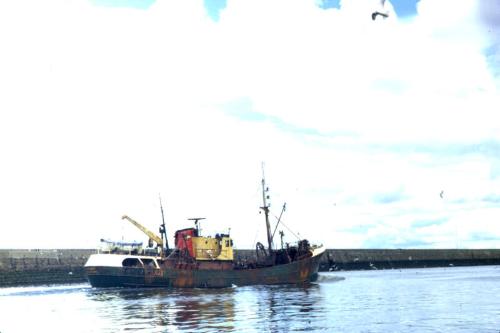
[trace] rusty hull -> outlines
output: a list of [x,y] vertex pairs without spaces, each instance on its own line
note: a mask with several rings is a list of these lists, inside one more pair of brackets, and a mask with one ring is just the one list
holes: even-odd
[[200,269],[194,265],[190,266],[185,264],[180,266],[174,262],[164,261],[159,268],[149,267],[86,267],[86,273],[90,284],[94,287],[162,287],[185,288],[219,288],[230,287],[234,285],[239,286],[265,284],[299,284],[316,280],[320,261],[323,253],[286,264],[250,269],[235,269],[222,266],[219,267]]

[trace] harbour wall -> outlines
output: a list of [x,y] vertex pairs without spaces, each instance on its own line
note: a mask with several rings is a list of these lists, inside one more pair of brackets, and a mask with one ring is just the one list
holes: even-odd
[[[320,271],[377,269],[389,269],[431,267],[489,265],[500,265],[500,249],[475,249],[471,250],[463,249],[328,249],[322,259],[320,266]],[[18,249],[14,250],[0,249],[0,287],[27,285],[60,284],[67,283],[77,283],[86,281],[83,267],[89,255],[96,252],[96,250],[86,249],[58,249],[48,250]],[[251,260],[255,257],[255,250],[235,250],[235,258]]]
[[320,269],[323,271],[330,270],[348,270],[381,269],[419,268],[434,267],[461,266],[492,265],[500,265],[500,249],[372,249],[368,250],[364,249],[332,249],[327,251],[323,258]]
[[[320,267],[320,271],[357,270],[380,269],[391,269],[414,268],[461,266],[492,265],[500,265],[500,249],[327,249],[321,260]],[[255,258],[255,250],[238,250],[235,255],[239,258],[250,260]]]
[[53,249],[46,249],[42,250],[36,249],[15,249],[8,250],[0,249],[0,287],[23,285],[59,284],[85,282],[85,276],[83,267],[90,254],[96,253],[96,250],[82,249],[65,249],[61,250]]

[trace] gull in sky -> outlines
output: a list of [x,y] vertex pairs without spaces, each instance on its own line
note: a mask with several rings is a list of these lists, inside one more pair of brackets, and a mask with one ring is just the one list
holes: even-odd
[[388,11],[384,9],[385,0],[380,0],[380,10],[377,10],[373,12],[371,16],[372,18],[372,20],[376,20],[377,16],[380,16],[384,18],[384,19],[388,17],[389,16],[389,12]]

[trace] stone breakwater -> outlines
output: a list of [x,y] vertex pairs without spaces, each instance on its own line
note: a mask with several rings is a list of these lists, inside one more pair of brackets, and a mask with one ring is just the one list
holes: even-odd
[[[322,259],[320,266],[320,271],[349,270],[384,269],[416,268],[433,267],[464,266],[487,265],[500,265],[500,249],[328,249]],[[253,260],[255,251],[251,250],[238,250],[236,253],[237,258],[244,260]]]
[[[500,249],[476,249],[472,250],[460,249],[328,249],[322,259],[319,271],[344,270],[383,269],[415,268],[422,267],[438,267],[484,265],[500,265]],[[27,285],[77,283],[86,281],[83,267],[88,257],[97,250],[89,249],[52,249],[36,250],[30,249],[0,250],[0,287]],[[235,257],[242,260],[252,260],[255,254],[254,250],[235,250]]]
[[332,249],[327,251],[320,268],[322,270],[349,270],[372,269],[388,269],[413,268],[460,266],[493,265],[500,265],[500,249]]
[[97,250],[79,249],[67,249],[59,250],[45,249],[41,250],[37,249],[26,249],[4,250],[0,249],[0,287],[23,285],[58,284],[84,282],[85,278],[83,266],[90,255]]

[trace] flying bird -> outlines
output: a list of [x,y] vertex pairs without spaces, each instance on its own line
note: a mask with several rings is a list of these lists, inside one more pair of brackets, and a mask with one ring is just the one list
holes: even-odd
[[440,192],[440,196],[442,200],[444,196],[444,191],[443,190]]
[[388,13],[378,12],[380,11],[376,11],[371,14],[372,18],[372,20],[376,20],[377,16],[380,16],[384,18],[384,19],[388,17],[389,16]]
[[380,8],[382,9],[374,11],[371,15],[372,19],[372,20],[376,20],[377,16],[380,16],[384,18],[388,18],[389,14],[389,12],[388,11],[384,9],[385,1],[386,0],[380,0]]

